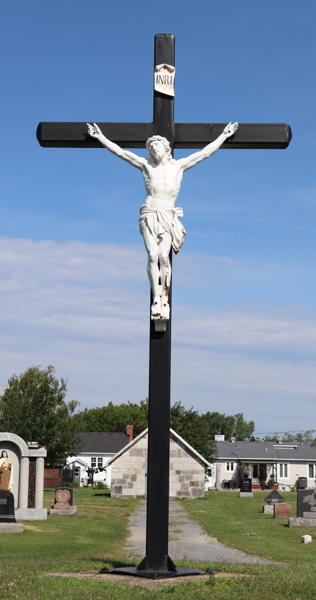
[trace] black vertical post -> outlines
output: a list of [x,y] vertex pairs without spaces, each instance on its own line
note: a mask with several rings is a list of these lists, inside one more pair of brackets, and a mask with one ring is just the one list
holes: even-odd
[[[149,380],[148,454],[147,489],[146,555],[137,569],[142,571],[165,572],[176,572],[176,567],[168,556],[169,487],[170,401],[171,356],[171,285],[169,295],[170,317],[166,324],[166,332],[156,332],[154,320],[150,321]],[[174,109],[174,100],[173,96],[167,96],[154,90],[153,120],[155,124],[155,133],[165,137],[171,142],[173,137],[172,133]],[[154,43],[154,66],[165,63],[175,67],[175,35],[156,35]]]
[[[173,136],[174,108],[175,102],[173,96],[168,96],[154,90],[153,105],[153,121],[155,124],[155,131],[156,135],[160,135],[167,138],[172,144]],[[154,70],[157,65],[165,63],[175,67],[175,36],[171,34],[156,34],[154,40]]]
[[[200,570],[180,567],[176,567],[168,555],[169,490],[169,479],[170,469],[169,462],[170,430],[170,393],[171,371],[171,307],[172,282],[170,282],[169,295],[170,315],[164,332],[155,330],[155,322],[150,319],[149,378],[148,454],[147,481],[146,553],[145,557],[137,567],[115,568],[111,573],[157,578],[164,577],[173,577],[202,574]],[[174,128],[174,97],[163,94],[154,90],[153,119],[153,126],[154,134],[162,136],[168,139],[173,150]],[[171,34],[156,34],[154,42],[154,68],[160,64],[168,64],[175,67],[175,36]],[[170,262],[172,257],[172,249],[170,255]]]

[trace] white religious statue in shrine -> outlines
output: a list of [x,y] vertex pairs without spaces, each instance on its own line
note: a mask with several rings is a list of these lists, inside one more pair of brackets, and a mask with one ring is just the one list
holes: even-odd
[[153,301],[151,309],[151,319],[169,319],[169,311],[168,296],[171,277],[171,267],[169,257],[171,246],[177,254],[183,243],[186,232],[179,218],[183,216],[183,209],[175,206],[184,172],[210,156],[231,136],[235,133],[238,127],[238,123],[229,123],[218,138],[200,151],[196,152],[185,158],[177,160],[172,158],[170,144],[166,138],[157,135],[147,139],[148,160],[120,147],[106,138],[96,123],[92,125],[88,124],[88,132],[91,137],[98,139],[101,144],[111,152],[142,171],[145,184],[145,201],[140,210],[140,232],[143,237],[146,250],[148,254],[148,275],[152,291]]

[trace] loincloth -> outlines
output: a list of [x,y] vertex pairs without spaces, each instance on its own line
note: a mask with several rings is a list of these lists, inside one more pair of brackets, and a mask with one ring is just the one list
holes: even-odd
[[183,209],[179,207],[168,209],[161,209],[151,208],[145,204],[140,207],[140,216],[139,223],[141,236],[143,235],[143,231],[146,226],[148,228],[155,241],[159,244],[165,232],[166,232],[171,236],[172,242],[172,247],[177,254],[184,242],[184,237],[186,232],[178,217],[183,217]]

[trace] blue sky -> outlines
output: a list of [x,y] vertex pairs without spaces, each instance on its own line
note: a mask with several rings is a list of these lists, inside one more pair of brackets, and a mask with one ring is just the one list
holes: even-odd
[[[79,1],[16,0],[1,4],[1,100],[0,297],[0,384],[5,384],[9,376],[32,365],[55,365],[59,376],[69,377],[69,395],[81,402],[81,408],[144,398],[148,388],[148,289],[145,252],[138,230],[138,210],[145,197],[141,173],[101,149],[40,149],[34,134],[39,121],[150,121],[152,117],[152,50],[154,33],[176,34],[176,122],[286,122],[292,125],[293,139],[288,150],[254,150],[218,151],[213,157],[185,174],[178,203],[184,210],[184,224],[188,234],[183,248],[174,261],[173,342],[172,400],[201,411],[214,410],[228,414],[243,412],[246,419],[255,419],[258,432],[315,429],[314,413],[316,385],[315,234],[316,181],[315,176],[315,30],[316,5],[311,1],[232,0],[135,2]],[[177,151],[176,159],[189,152]]]

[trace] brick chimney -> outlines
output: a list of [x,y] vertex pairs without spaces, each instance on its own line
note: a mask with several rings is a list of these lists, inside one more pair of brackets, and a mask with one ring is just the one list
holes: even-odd
[[128,437],[128,443],[130,443],[133,439],[133,425],[127,425],[126,429],[126,433]]

